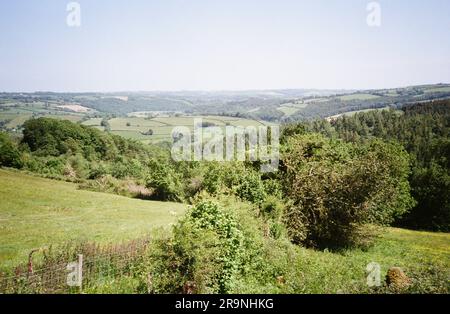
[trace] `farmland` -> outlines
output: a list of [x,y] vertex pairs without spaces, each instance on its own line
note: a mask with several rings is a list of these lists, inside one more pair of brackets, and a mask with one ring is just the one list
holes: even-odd
[[0,125],[2,125],[5,130],[12,130],[12,131],[20,129],[24,122],[29,119],[35,117],[52,117],[52,118],[68,120],[74,122],[80,121],[86,113],[91,112],[87,107],[84,112],[78,112],[75,110],[71,110],[72,106],[68,105],[64,106],[59,102],[31,101],[30,100],[24,101],[4,101],[0,103]]
[[[201,92],[187,92],[97,93],[0,93],[0,127],[5,130],[19,130],[25,120],[35,117],[50,117],[78,122],[105,130],[100,121],[104,119],[109,121],[112,133],[147,143],[164,141],[170,139],[170,132],[174,126],[192,126],[194,118],[202,117],[205,122],[213,123],[218,126],[239,125],[243,126],[302,121],[318,118],[324,118],[345,113],[377,108],[396,107],[402,104],[450,97],[450,86],[446,84],[433,84],[390,89],[353,91],[349,90],[288,90]],[[146,134],[150,128],[153,134]]]
[[[181,126],[187,127],[193,130],[194,122],[195,119],[200,119],[211,126],[215,126],[223,128],[226,126],[243,126],[241,127],[253,126],[272,125],[268,122],[262,122],[250,119],[246,119],[234,117],[218,116],[182,116],[160,117],[149,118],[131,116],[127,117],[113,118],[108,120],[110,127],[112,133],[118,135],[147,143],[154,143],[162,141],[171,141],[171,133],[174,127]],[[94,118],[83,122],[84,125],[93,126],[103,130],[101,123],[102,119]],[[151,130],[153,134],[143,134]]]

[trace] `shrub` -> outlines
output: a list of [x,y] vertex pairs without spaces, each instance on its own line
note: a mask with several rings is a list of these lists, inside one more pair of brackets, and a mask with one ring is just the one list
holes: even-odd
[[21,155],[16,146],[10,139],[8,135],[4,133],[0,132],[0,166],[12,167],[16,168],[20,168],[24,165],[21,159]]
[[245,174],[239,179],[239,184],[236,188],[236,195],[242,199],[250,202],[257,205],[261,205],[264,200],[266,196],[265,189],[261,179],[260,174],[250,170],[247,170]]
[[261,207],[261,212],[263,216],[263,217],[277,221],[279,220],[283,213],[285,207],[281,200],[276,197],[272,195],[268,195],[262,204]]
[[408,170],[408,157],[397,145],[374,141],[363,147],[328,139],[318,135],[304,135],[290,138],[283,149],[283,163],[285,167],[285,184],[288,196],[292,202],[287,208],[285,218],[289,233],[293,241],[315,247],[343,247],[357,245],[360,240],[366,240],[368,233],[362,233],[362,225],[368,223],[386,224],[392,222],[394,218],[404,213],[413,205],[407,180]]
[[180,174],[176,172],[169,164],[163,163],[157,161],[153,161],[151,167],[150,173],[146,181],[146,187],[154,191],[153,197],[156,199],[161,200],[180,201],[184,199],[183,190],[182,179]]
[[182,292],[185,286],[190,284],[196,293],[226,293],[231,291],[237,274],[242,264],[243,248],[243,234],[239,227],[235,217],[216,203],[211,201],[203,201],[190,210],[186,215],[173,229],[173,238],[159,243],[163,246],[162,255],[150,257],[150,265],[154,290],[160,292]]

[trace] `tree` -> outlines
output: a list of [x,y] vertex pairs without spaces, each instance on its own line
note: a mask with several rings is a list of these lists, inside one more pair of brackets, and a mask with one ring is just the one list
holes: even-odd
[[21,168],[23,164],[22,165],[21,155],[16,146],[9,137],[6,133],[0,132],[0,166],[12,167],[17,168]]

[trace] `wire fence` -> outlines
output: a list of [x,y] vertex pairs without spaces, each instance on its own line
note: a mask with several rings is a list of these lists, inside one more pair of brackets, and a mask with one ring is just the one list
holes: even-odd
[[86,289],[92,288],[106,282],[126,276],[133,276],[137,270],[139,264],[143,259],[149,244],[149,239],[141,239],[122,244],[100,246],[93,244],[78,244],[74,246],[68,245],[64,248],[56,250],[49,248],[34,250],[30,252],[28,262],[17,266],[10,272],[0,274],[0,293],[7,294],[31,294],[42,293],[46,294],[61,293],[81,293]]

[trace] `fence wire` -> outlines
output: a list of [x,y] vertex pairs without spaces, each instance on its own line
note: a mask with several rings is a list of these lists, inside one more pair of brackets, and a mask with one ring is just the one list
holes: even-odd
[[[72,247],[68,247],[55,253],[50,249],[39,250],[36,254],[31,253],[29,261],[18,266],[12,271],[7,273],[0,273],[0,294],[34,294],[38,293],[53,294],[79,293],[86,289],[91,288],[106,282],[126,276],[133,276],[136,271],[136,267],[143,258],[149,243],[148,239],[132,241],[124,244],[102,246],[91,244],[83,244]],[[71,271],[68,267],[69,263],[78,262],[78,255],[83,255],[81,283],[81,287],[68,285],[68,277]],[[32,260],[40,260],[35,262]]]

